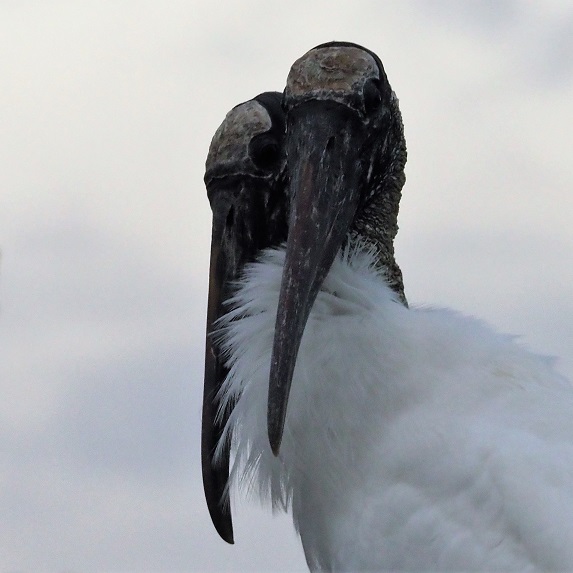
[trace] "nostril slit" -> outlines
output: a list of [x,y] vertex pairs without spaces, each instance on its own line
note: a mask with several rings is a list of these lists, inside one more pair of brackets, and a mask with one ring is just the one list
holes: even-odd
[[335,143],[335,138],[336,137],[332,136],[328,139],[326,146],[326,150],[328,151],[331,150]]
[[234,207],[231,207],[229,210],[226,220],[226,226],[228,227],[232,227],[234,223]]

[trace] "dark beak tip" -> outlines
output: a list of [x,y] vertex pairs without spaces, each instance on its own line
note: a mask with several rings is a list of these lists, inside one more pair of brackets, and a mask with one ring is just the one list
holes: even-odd
[[271,449],[272,452],[275,457],[278,457],[280,449],[281,441],[276,439],[270,439],[270,443]]
[[229,544],[232,545],[234,545],[234,538],[232,530],[231,532],[229,532],[224,536],[220,534],[223,540]]
[[221,508],[220,515],[211,515],[213,524],[218,534],[222,540],[231,545],[235,544],[234,543],[234,536],[233,527],[230,514],[230,510]]
[[269,416],[267,421],[268,437],[272,453],[276,457],[278,456],[282,439],[282,425],[277,425],[275,418],[275,416],[269,413]]

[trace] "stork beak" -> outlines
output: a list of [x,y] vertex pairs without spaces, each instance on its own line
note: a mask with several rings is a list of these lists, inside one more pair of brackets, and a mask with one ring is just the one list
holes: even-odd
[[224,312],[223,302],[226,298],[229,281],[236,277],[237,268],[228,255],[229,251],[238,255],[236,244],[233,249],[233,238],[226,222],[233,209],[233,204],[212,201],[213,219],[210,261],[206,340],[205,369],[202,419],[201,450],[203,483],[207,504],[212,521],[221,538],[230,544],[234,543],[231,513],[228,505],[222,502],[229,473],[230,448],[225,447],[222,455],[215,465],[213,457],[225,426],[226,418],[218,415],[218,406],[217,395],[226,376],[227,370],[213,341],[213,333],[216,329],[216,322]]
[[290,182],[291,207],[286,255],[279,299],[270,372],[268,403],[268,434],[273,453],[277,456],[281,443],[290,388],[298,351],[308,317],[318,292],[351,226],[359,201],[359,182],[361,171],[359,156],[364,131],[356,114],[341,104],[322,101],[310,101],[299,105],[289,112],[287,132],[287,171]]
[[258,249],[256,231],[262,205],[257,205],[257,197],[261,200],[261,195],[246,189],[244,181],[236,183],[229,181],[224,184],[214,183],[210,194],[213,217],[209,280],[204,387],[202,421],[202,469],[204,489],[208,508],[214,525],[221,538],[230,544],[234,543],[231,513],[229,505],[223,502],[229,473],[230,443],[225,444],[218,459],[214,461],[214,453],[225,427],[230,412],[219,412],[218,393],[227,375],[228,371],[213,338],[213,334],[217,329],[217,321],[227,310],[223,302],[228,299],[233,282],[238,279],[243,264],[251,259]]
[[234,282],[239,279],[245,264],[253,259],[260,250],[270,245],[279,244],[285,240],[287,231],[285,195],[276,191],[274,180],[238,175],[206,180],[213,215],[206,337],[206,346],[201,445],[203,482],[207,504],[214,526],[223,540],[233,544],[232,520],[229,504],[223,503],[229,473],[230,439],[221,446],[218,458],[214,462],[214,454],[227,423],[230,411],[219,411],[218,393],[229,371],[213,336],[218,327],[217,322],[229,309],[224,304],[231,294]]

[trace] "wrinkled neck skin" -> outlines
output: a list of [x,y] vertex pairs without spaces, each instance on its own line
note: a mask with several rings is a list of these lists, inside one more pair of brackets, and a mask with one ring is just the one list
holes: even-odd
[[371,192],[369,197],[356,214],[350,236],[351,243],[367,244],[377,252],[377,267],[383,271],[388,284],[397,294],[401,302],[407,307],[402,274],[394,255],[394,239],[398,230],[397,220],[402,188],[405,182],[404,170],[407,156],[402,120],[397,99],[394,95],[391,101],[391,111],[393,122],[388,132],[388,136],[373,145],[371,156],[365,159],[371,163],[367,185]]

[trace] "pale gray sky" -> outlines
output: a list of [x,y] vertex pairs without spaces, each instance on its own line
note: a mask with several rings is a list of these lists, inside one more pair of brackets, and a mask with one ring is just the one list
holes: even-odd
[[70,570],[294,571],[304,569],[304,560],[288,518],[273,519],[268,512],[240,501],[235,512],[236,546],[228,547],[215,535],[203,500],[199,458],[200,407],[210,216],[202,179],[207,148],[214,131],[231,107],[265,90],[282,90],[291,62],[315,45],[332,39],[358,42],[379,53],[402,106],[409,153],[397,249],[411,303],[449,306],[484,319],[503,331],[519,334],[537,352],[561,356],[560,371],[573,378],[573,144],[573,4],[568,1],[465,1],[449,0],[238,2],[132,0],[22,1],[0,3],[0,168],[0,469],[0,564],[8,570]]

